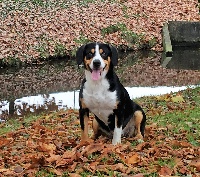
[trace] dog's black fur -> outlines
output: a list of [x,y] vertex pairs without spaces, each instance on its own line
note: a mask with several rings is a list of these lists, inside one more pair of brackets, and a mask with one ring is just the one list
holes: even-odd
[[144,138],[144,133],[146,118],[145,114],[141,107],[130,99],[129,94],[120,82],[119,79],[113,70],[118,61],[118,54],[116,48],[112,46],[107,44],[97,43],[91,43],[81,46],[78,50],[76,56],[78,66],[82,63],[84,64],[85,72],[85,78],[82,83],[81,90],[80,88],[79,103],[80,107],[79,111],[79,115],[82,132],[82,140],[88,140],[88,122],[89,110],[95,114],[95,118],[93,121],[93,126],[94,134],[93,138],[96,138],[100,135],[106,135],[112,138],[112,143],[115,144],[121,143],[121,136],[131,137],[135,136],[140,139]]

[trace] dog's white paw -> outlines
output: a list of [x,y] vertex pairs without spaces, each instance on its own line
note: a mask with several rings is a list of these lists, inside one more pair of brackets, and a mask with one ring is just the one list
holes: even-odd
[[121,144],[121,139],[117,140],[113,138],[112,140],[112,144],[115,145]]
[[113,145],[121,144],[121,139],[122,127],[118,128],[115,128],[114,131],[112,142]]

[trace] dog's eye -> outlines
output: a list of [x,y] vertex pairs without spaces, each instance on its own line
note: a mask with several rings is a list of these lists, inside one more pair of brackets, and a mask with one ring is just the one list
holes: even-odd
[[101,55],[102,57],[106,57],[106,53],[104,52],[102,52]]
[[88,58],[92,58],[93,57],[93,53],[89,52],[87,55]]

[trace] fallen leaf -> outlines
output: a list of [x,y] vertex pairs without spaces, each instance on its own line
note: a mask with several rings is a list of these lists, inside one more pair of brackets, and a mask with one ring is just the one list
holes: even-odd
[[172,140],[171,143],[171,145],[178,147],[187,147],[185,148],[190,147],[191,147],[193,146],[189,143],[184,141]]
[[0,137],[0,147],[4,146],[12,142],[13,140],[13,138],[6,138]]
[[95,144],[91,144],[87,146],[84,150],[83,152],[82,150],[82,154],[86,154],[86,156],[87,156],[95,152],[99,151],[99,152],[103,149],[104,145],[102,144],[97,144],[93,143]]
[[17,173],[21,173],[23,170],[24,169],[20,166],[18,166],[14,168],[14,172]]
[[63,172],[58,169],[51,169],[50,172],[54,173],[59,176],[62,176]]
[[134,153],[131,157],[126,160],[126,163],[129,164],[135,164],[139,162],[140,162],[140,155],[139,157],[138,153]]
[[147,148],[147,149],[151,147],[151,144],[148,142],[145,142],[138,144],[136,148],[139,152],[140,151]]
[[144,177],[144,175],[140,173],[138,174],[132,176],[134,177]]
[[0,172],[3,173],[3,172],[7,172],[12,171],[10,169],[2,168],[0,168]]
[[196,159],[193,159],[190,164],[190,166],[194,167],[194,169],[195,167],[197,171],[200,172],[200,158]]
[[66,150],[62,156],[62,158],[68,159],[66,158],[72,158],[76,153],[76,151],[74,150],[70,151],[69,149],[67,152]]
[[73,172],[75,169],[78,163],[79,162],[73,162],[73,164],[69,166],[69,170],[68,168],[69,172]]
[[179,172],[182,174],[186,174],[188,170],[187,171],[187,167],[183,166],[183,167],[179,169]]
[[61,160],[61,156],[60,155],[50,154],[50,157],[45,159],[47,162],[52,163],[56,161],[57,161]]
[[69,176],[72,177],[83,177],[81,175],[74,173],[69,173]]
[[97,169],[97,165],[100,163],[98,162],[92,162],[92,164],[91,162],[89,166],[90,170],[92,170],[94,173]]
[[185,102],[185,101],[181,95],[177,95],[177,96],[171,98],[172,102],[176,103],[180,103]]
[[172,174],[172,170],[166,166],[163,167],[162,166],[159,172],[160,175],[164,176],[168,176]]
[[40,151],[54,153],[52,152],[56,150],[56,146],[55,145],[51,143],[47,144],[45,143],[39,142],[38,150]]
[[33,156],[31,157],[29,157],[31,161],[31,163],[28,167],[27,169],[31,169],[41,167],[39,166],[44,166],[45,162],[45,160],[44,156],[38,156],[40,157]]

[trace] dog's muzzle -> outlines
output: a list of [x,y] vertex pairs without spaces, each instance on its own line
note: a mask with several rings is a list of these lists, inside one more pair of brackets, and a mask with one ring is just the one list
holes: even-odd
[[93,80],[98,80],[99,79],[101,75],[101,71],[102,71],[100,67],[101,65],[101,61],[99,59],[95,59],[93,62],[93,67],[91,73],[93,74],[91,75]]
[[93,62],[93,68],[94,70],[98,70],[101,64],[101,63],[99,59],[95,59]]

